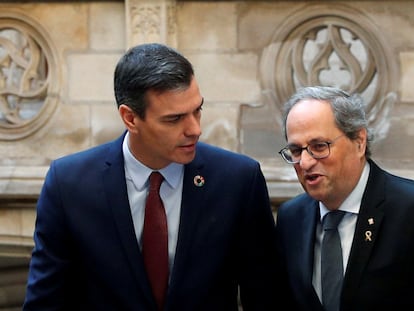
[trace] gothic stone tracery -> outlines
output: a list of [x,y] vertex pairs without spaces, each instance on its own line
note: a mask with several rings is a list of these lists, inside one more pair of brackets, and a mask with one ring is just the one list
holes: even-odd
[[280,31],[276,33],[271,42],[263,51],[261,69],[263,92],[263,99],[267,104],[276,106],[274,110],[278,122],[281,123],[280,110],[284,101],[300,87],[312,85],[327,85],[340,87],[352,93],[357,92],[365,98],[367,115],[378,139],[385,137],[389,126],[388,115],[396,99],[395,87],[390,54],[381,40],[381,35],[367,17],[344,6],[337,5],[333,8],[327,5],[317,5],[302,9],[288,19],[285,24],[278,27]]

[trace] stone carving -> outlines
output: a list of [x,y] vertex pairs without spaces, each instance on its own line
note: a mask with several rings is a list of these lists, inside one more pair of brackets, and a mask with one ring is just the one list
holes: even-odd
[[134,36],[143,37],[144,41],[151,40],[151,38],[155,38],[159,39],[161,31],[160,28],[161,23],[160,19],[161,17],[160,15],[161,9],[159,5],[154,6],[152,5],[139,5],[133,5],[131,9],[132,35]]
[[175,12],[176,6],[175,1],[169,0],[154,0],[150,1],[146,0],[126,0],[126,12],[128,27],[127,26],[128,36],[128,46],[132,46],[136,44],[148,42],[160,42],[168,44],[172,46],[176,46],[176,41],[175,37],[176,33],[176,21]]
[[377,28],[364,15],[345,6],[337,5],[333,6],[327,5],[310,5],[293,14],[283,25],[278,26],[279,32],[276,33],[271,42],[263,51],[261,60],[262,94],[262,99],[265,104],[272,106],[276,122],[281,123],[281,107],[286,99],[297,89],[303,86],[316,85],[327,85],[340,87],[350,92],[358,92],[363,96],[367,104],[366,110],[371,126],[374,130],[377,139],[381,139],[386,136],[389,126],[389,113],[397,99],[394,83],[395,77],[393,70],[394,66],[386,45],[381,40],[381,33],[377,33]]
[[29,135],[41,127],[47,120],[55,109],[57,102],[57,96],[55,88],[57,84],[54,59],[49,47],[42,36],[38,33],[39,27],[34,27],[22,19],[26,17],[17,18],[11,17],[0,16],[0,140],[15,140]]

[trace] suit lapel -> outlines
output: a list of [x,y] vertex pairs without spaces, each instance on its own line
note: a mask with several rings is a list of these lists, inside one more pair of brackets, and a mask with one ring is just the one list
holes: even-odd
[[[322,306],[320,302],[317,294],[313,285],[314,247],[316,240],[316,231],[320,216],[319,209],[319,203],[305,193],[299,200],[293,201],[293,206],[288,206],[284,211],[287,215],[285,216],[287,220],[283,225],[287,227],[284,233],[287,245],[285,250],[288,254],[287,260],[289,261],[288,266],[291,266],[292,279],[295,280],[293,286],[301,298],[301,304],[312,310],[322,310]],[[296,246],[290,248],[289,243]]]
[[304,279],[305,289],[308,293],[306,296],[311,298],[310,305],[314,306],[315,308],[319,308],[321,305],[320,301],[313,285],[314,252],[314,248],[316,237],[316,229],[319,222],[320,216],[319,204],[318,201],[312,200],[311,206],[309,206],[307,215],[303,219],[304,224],[303,225],[304,230],[303,235],[304,240],[302,245],[304,245],[303,252],[303,257],[304,263],[302,266]]
[[130,265],[132,271],[136,277],[138,286],[142,289],[149,302],[153,301],[150,286],[147,279],[142,257],[136,237],[128,198],[125,176],[124,165],[124,160],[122,150],[123,135],[110,146],[106,162],[106,166],[103,172],[102,179],[104,183],[106,198],[108,205],[112,211],[119,238],[120,244],[122,244]]
[[344,300],[352,300],[354,293],[358,288],[359,281],[368,262],[374,246],[376,242],[379,230],[384,216],[381,205],[384,200],[385,185],[384,176],[379,168],[372,162],[370,161],[371,169],[367,184],[362,200],[357,222],[353,241],[344,280],[343,291]]
[[183,184],[183,190],[181,206],[180,221],[179,231],[174,263],[170,284],[170,293],[179,288],[175,287],[181,282],[180,277],[184,275],[182,272],[186,270],[188,266],[187,263],[188,255],[192,248],[193,243],[194,233],[197,232],[196,226],[199,222],[201,215],[200,211],[204,209],[203,205],[205,201],[206,192],[208,191],[208,177],[203,185],[199,184],[199,186],[196,185],[197,181],[195,179],[199,176],[205,178],[202,157],[198,151],[196,157],[193,161],[185,166]]
[[308,212],[302,220],[303,224],[302,226],[304,229],[302,233],[302,237],[304,240],[302,244],[303,246],[303,256],[299,257],[304,261],[302,266],[303,272],[300,274],[304,276],[304,284],[310,285],[313,290],[312,280],[313,276],[314,254],[314,248],[316,227],[319,220],[319,207],[317,201],[312,201],[312,205],[307,210]]

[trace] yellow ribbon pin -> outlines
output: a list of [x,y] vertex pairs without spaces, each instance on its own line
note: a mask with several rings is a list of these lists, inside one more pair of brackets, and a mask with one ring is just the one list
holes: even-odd
[[368,230],[365,232],[365,241],[372,241],[371,236],[372,238],[372,232]]

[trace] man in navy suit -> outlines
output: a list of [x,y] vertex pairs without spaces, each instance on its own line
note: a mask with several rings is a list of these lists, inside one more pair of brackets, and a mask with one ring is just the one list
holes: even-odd
[[[338,210],[346,212],[338,226],[342,254],[343,278],[339,293],[339,302],[333,310],[350,311],[399,310],[414,310],[414,181],[392,175],[377,166],[371,158],[370,144],[373,138],[365,115],[363,99],[356,94],[351,95],[337,88],[317,87],[302,88],[285,103],[284,124],[285,135],[288,145],[279,152],[283,158],[293,166],[300,182],[306,192],[286,202],[278,209],[276,229],[282,269],[287,268],[289,288],[292,292],[298,311],[328,310],[324,304],[321,275],[321,252],[323,236],[322,224],[326,214]],[[401,141],[392,147],[398,152],[398,144],[410,143]]]
[[[199,142],[201,133],[200,120],[203,101],[192,67],[188,60],[175,50],[160,44],[144,44],[132,48],[121,58],[115,70],[114,87],[119,114],[128,131],[114,141],[53,161],[47,174],[38,202],[34,237],[35,245],[31,259],[24,310],[95,310],[104,310],[237,311],[240,300],[244,310],[276,310],[275,294],[278,277],[275,270],[274,223],[265,180],[258,162],[245,156]],[[164,177],[160,192],[167,216],[168,236],[168,286],[164,307],[157,307],[142,257],[142,235],[144,223],[144,208],[148,187],[148,177],[152,171],[159,171]]]

